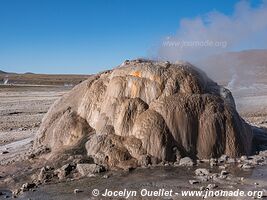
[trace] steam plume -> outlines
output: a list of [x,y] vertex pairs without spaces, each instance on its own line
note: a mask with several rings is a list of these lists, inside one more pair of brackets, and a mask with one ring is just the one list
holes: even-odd
[[159,59],[174,61],[183,59],[194,63],[207,57],[212,55],[235,50],[257,48],[267,48],[267,1],[265,0],[258,6],[253,8],[248,1],[241,1],[235,5],[235,8],[233,14],[229,16],[219,12],[215,11],[210,12],[202,16],[198,16],[193,19],[182,19],[180,22],[180,27],[175,35],[169,36],[163,40],[157,53]]

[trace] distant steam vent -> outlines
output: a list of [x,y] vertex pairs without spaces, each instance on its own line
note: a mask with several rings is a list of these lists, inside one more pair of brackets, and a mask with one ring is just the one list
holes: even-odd
[[3,80],[4,85],[7,85],[9,81],[9,79],[7,75]]

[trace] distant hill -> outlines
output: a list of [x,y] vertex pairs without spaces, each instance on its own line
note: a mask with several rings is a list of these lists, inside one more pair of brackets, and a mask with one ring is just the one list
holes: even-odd
[[0,69],[0,74],[7,74],[7,73],[1,70]]
[[216,81],[223,83],[228,83],[232,81],[240,82],[245,83],[267,83],[267,49],[261,50],[249,50],[237,52],[231,52],[225,53],[210,57],[204,60],[197,64],[198,66],[202,66],[201,68],[212,78]]
[[76,85],[90,77],[90,75],[72,75],[48,74],[35,74],[29,73],[25,74],[9,73],[3,74],[5,73],[0,73],[0,82],[8,77],[9,83],[16,84],[20,84],[39,85],[55,85],[60,86],[71,87]]

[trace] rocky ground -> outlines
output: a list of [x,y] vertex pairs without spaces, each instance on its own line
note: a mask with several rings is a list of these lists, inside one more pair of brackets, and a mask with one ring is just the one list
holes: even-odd
[[44,115],[48,110],[52,103],[71,88],[65,87],[57,87],[53,86],[49,87],[19,86],[5,86],[1,85],[0,88],[0,136],[0,149],[1,155],[0,164],[5,164],[13,161],[15,157],[21,157],[17,153],[27,151],[31,144],[31,143]]
[[[53,163],[37,163],[44,166],[39,170],[34,171],[34,155],[27,153],[32,144],[33,139],[43,116],[54,101],[70,89],[63,87],[34,87],[0,86],[0,93],[0,194],[0,199],[10,198],[15,195],[19,199],[72,199],[76,198],[81,199],[114,199],[114,197],[94,197],[92,194],[93,189],[98,189],[102,195],[106,189],[113,190],[122,190],[124,189],[141,191],[141,189],[154,190],[163,188],[168,190],[172,189],[176,192],[180,192],[183,190],[217,190],[221,189],[228,190],[233,190],[238,189],[243,190],[264,191],[266,196],[267,180],[267,172],[266,168],[267,156],[267,152],[262,152],[258,155],[250,157],[244,157],[234,160],[230,158],[224,157],[218,160],[211,160],[193,161],[188,158],[183,159],[175,163],[161,163],[155,167],[150,165],[131,171],[120,171],[104,172],[105,168],[91,163],[91,160],[85,160],[81,157],[68,157],[61,166],[54,166]],[[256,88],[237,88],[232,90],[235,97],[238,110],[246,120],[256,125],[266,127],[267,125],[267,99],[266,101],[267,87],[264,85],[257,85]],[[171,197],[155,197],[152,199],[183,199],[178,195]],[[13,161],[23,160],[26,156],[28,161],[18,162]],[[251,197],[237,197],[240,199],[251,199]],[[36,174],[29,178],[27,174]],[[147,197],[138,197],[138,199],[147,199]],[[13,188],[14,194],[9,190]],[[191,198],[187,199],[200,199],[195,197]]]
[[267,127],[267,100],[266,102],[267,96],[267,85],[266,83],[264,84],[252,84],[248,86],[239,87],[233,88],[231,88],[232,93],[236,101],[238,111],[245,120],[252,124],[263,127]]

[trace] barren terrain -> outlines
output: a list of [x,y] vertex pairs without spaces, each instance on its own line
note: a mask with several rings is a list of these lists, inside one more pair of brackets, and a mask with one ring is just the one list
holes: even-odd
[[48,110],[55,100],[61,96],[71,88],[66,87],[52,86],[33,86],[1,85],[0,88],[0,136],[1,134],[0,143],[0,149],[1,153],[6,151],[7,153],[1,155],[0,161],[2,164],[11,162],[14,157],[21,156],[15,153],[21,153],[28,150],[36,132],[39,126],[44,115]]
[[52,86],[50,85],[59,86],[71,86],[76,85],[89,77],[89,75],[65,75],[45,74],[38,74],[28,73],[24,74],[8,73],[1,73],[0,71],[0,84],[4,82],[4,79],[8,79],[8,83],[11,84],[22,85],[20,84],[35,85],[45,85]]

